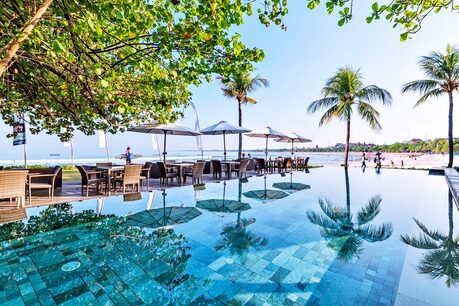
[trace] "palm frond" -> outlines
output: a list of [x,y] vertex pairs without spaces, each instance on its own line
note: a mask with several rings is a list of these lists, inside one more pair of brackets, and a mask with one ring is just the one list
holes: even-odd
[[357,92],[355,96],[362,100],[366,101],[369,103],[378,102],[376,101],[381,101],[383,105],[387,106],[391,106],[392,104],[392,97],[390,93],[386,90],[379,87],[375,85],[368,85],[362,89],[358,92]]
[[357,215],[357,221],[359,226],[361,226],[371,221],[379,214],[380,210],[380,204],[382,200],[381,196],[378,195],[371,198],[366,206],[361,208],[358,212]]
[[427,80],[418,80],[410,82],[407,83],[403,85],[401,91],[402,93],[406,93],[410,92],[424,94],[433,90],[441,87],[441,82],[434,80],[429,80],[425,79]]
[[418,237],[411,237],[407,235],[401,235],[401,240],[405,243],[419,249],[428,249],[426,250],[434,249],[438,249],[439,247],[438,243],[428,237],[428,236],[420,234]]
[[339,103],[339,98],[335,97],[327,97],[311,102],[307,110],[308,113],[314,113],[320,110],[326,109],[331,107]]
[[381,130],[382,128],[378,119],[379,119],[380,115],[379,113],[374,107],[367,103],[359,100],[358,105],[358,112],[361,116],[368,124],[372,129],[377,130]]
[[429,92],[428,92],[421,97],[416,103],[414,106],[415,107],[416,107],[423,104],[424,103],[429,99],[432,98],[437,98],[446,93],[446,92],[444,89],[440,88],[436,88]]
[[418,226],[424,233],[426,235],[432,239],[436,241],[439,241],[446,240],[448,236],[443,234],[439,231],[438,230],[432,231],[427,228],[421,221],[415,218],[413,218],[415,222]]
[[371,242],[378,242],[383,241],[387,239],[392,235],[393,229],[393,225],[390,223],[384,223],[380,226],[366,225],[358,228],[356,232],[358,235],[360,237],[366,241]]
[[431,279],[435,279],[439,278],[446,277],[446,283],[449,288],[452,285],[459,286],[459,258],[456,254],[447,252],[449,250],[433,250],[424,255],[424,256],[417,267],[419,273],[428,275]]
[[323,114],[319,122],[319,126],[321,126],[328,123],[334,118],[339,118],[340,116],[340,114],[338,112],[338,105],[334,105]]
[[318,200],[319,204],[319,205],[326,216],[336,222],[337,221],[341,219],[346,217],[346,213],[345,209],[339,207],[333,204],[330,199],[325,199],[325,201],[321,199]]
[[337,223],[327,217],[317,213],[315,211],[309,210],[306,213],[307,217],[310,222],[323,228],[326,228],[334,230],[340,229]]
[[254,104],[258,103],[256,102],[258,101],[250,97],[246,96],[245,96],[243,100],[243,103],[245,104],[249,103]]

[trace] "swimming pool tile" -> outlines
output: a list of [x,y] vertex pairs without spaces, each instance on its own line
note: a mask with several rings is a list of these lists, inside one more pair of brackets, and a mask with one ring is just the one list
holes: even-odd
[[279,267],[275,273],[270,277],[270,280],[276,283],[281,283],[287,276],[291,271],[282,267]]

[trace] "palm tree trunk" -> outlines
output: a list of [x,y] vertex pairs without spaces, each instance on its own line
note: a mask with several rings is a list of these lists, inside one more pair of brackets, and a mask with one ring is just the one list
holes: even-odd
[[345,174],[345,180],[346,194],[346,198],[347,216],[348,220],[350,220],[351,213],[350,210],[350,185],[349,181],[348,168],[346,167],[344,168]]
[[351,125],[350,116],[348,116],[347,121],[347,128],[346,141],[345,154],[345,158],[344,167],[348,168],[348,158],[350,147],[350,129]]
[[[241,98],[237,98],[238,104],[238,123],[241,128],[242,126],[242,100]],[[238,155],[238,159],[241,159],[242,151],[242,134],[239,134],[239,138]]]
[[453,132],[453,96],[452,92],[448,92],[449,98],[449,107],[448,128],[448,132],[449,152],[449,157],[448,168],[451,168],[453,165],[454,153]]
[[451,240],[452,239],[453,233],[453,203],[452,194],[450,190],[449,189],[448,196],[448,204],[449,204],[448,208],[449,226],[449,232],[448,236]]

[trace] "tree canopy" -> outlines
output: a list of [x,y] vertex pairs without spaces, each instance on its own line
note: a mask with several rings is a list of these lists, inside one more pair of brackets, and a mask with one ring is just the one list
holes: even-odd
[[44,130],[51,134],[57,134],[63,141],[71,138],[76,128],[86,134],[93,134],[97,129],[112,132],[146,120],[173,121],[179,117],[181,107],[186,106],[191,97],[189,85],[198,85],[205,80],[210,81],[214,75],[229,76],[237,72],[253,70],[253,64],[262,60],[264,56],[263,50],[246,46],[241,40],[240,34],[234,32],[232,26],[242,24],[255,8],[262,23],[268,26],[272,23],[283,26],[281,17],[287,13],[287,0],[256,1],[242,0],[159,0],[155,1],[137,0],[112,0],[108,1],[74,0],[17,1],[13,0],[0,2],[0,58],[6,70],[0,74],[0,115],[6,123],[13,124],[13,114],[26,113],[33,133]]
[[[455,11],[459,10],[459,5],[455,4],[453,0],[426,1],[408,0],[390,0],[392,1],[377,2],[371,3],[370,12],[366,18],[366,22],[370,23],[376,20],[383,18],[392,23],[394,28],[399,28],[403,31],[400,35],[400,40],[404,41],[412,35],[419,31],[425,18],[432,14],[438,13],[442,11]],[[330,15],[337,10],[339,16],[338,25],[342,26],[350,21],[353,17],[353,10],[355,4],[353,0],[327,0],[325,4],[327,11]],[[322,2],[319,0],[306,0],[309,9],[314,9]]]

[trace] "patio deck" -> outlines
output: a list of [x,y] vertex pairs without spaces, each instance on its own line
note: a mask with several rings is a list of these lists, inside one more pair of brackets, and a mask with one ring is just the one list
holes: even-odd
[[[103,196],[105,197],[121,195],[122,193],[121,188],[116,192],[112,191],[110,195],[108,195],[101,193],[97,193],[95,187],[91,187],[89,193],[88,197],[81,195],[81,181],[73,181],[69,182],[65,182],[62,188],[57,188],[55,191],[53,200],[48,198],[47,190],[33,190],[32,203],[30,206],[28,197],[26,201],[26,207],[43,206],[79,201],[97,198]],[[167,186],[165,185],[160,185],[159,179],[150,179],[149,189],[148,190],[145,182],[140,191],[156,190],[180,187],[175,181]],[[218,182],[220,179],[214,179],[212,174],[205,174],[203,178],[204,183]],[[247,171],[247,177],[256,175],[256,171]],[[183,186],[191,186],[191,178],[189,178]],[[234,175],[232,179],[237,179]]]

